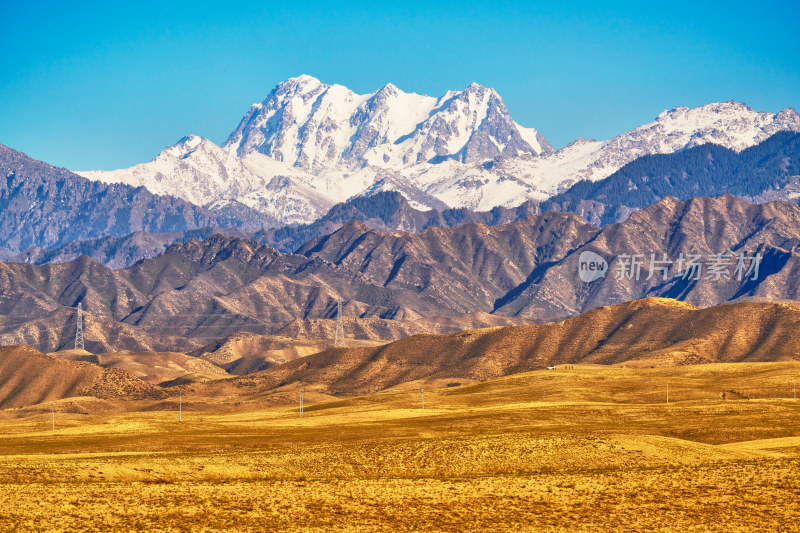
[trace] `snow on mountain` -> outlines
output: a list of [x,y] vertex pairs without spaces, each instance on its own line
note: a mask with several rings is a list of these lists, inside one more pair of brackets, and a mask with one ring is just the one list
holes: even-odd
[[[429,193],[425,190],[448,179],[461,166],[432,164],[457,161],[467,165],[502,156],[534,155],[553,150],[541,134],[530,128],[523,128],[514,123],[497,92],[474,83],[461,92],[451,91],[439,98],[403,92],[390,83],[369,95],[359,95],[340,85],[327,85],[306,74],[280,83],[263,102],[253,105],[222,148],[193,134],[166,149],[151,162],[120,170],[80,172],[85,178],[144,186],[155,193],[175,195],[202,206],[219,207],[234,200],[288,223],[310,221],[324,214],[331,205],[368,191],[400,190],[419,208],[444,208],[459,204],[458,189],[475,187],[466,177],[446,191],[440,186]],[[519,194],[526,194],[528,187],[503,195],[503,202],[516,201]],[[466,203],[488,205],[486,201],[471,198]],[[475,166],[474,173],[486,172]]]
[[154,193],[175,195],[202,206],[219,207],[235,201],[270,215],[282,223],[309,222],[324,214],[331,205],[355,196],[386,190],[400,190],[416,208],[464,207],[483,211],[498,205],[515,206],[528,199],[543,200],[582,179],[601,180],[641,155],[670,152],[710,142],[738,150],[757,144],[779,130],[800,131],[800,115],[791,108],[776,114],[756,111],[743,104],[732,102],[710,104],[692,109],[680,107],[661,113],[654,121],[606,141],[580,139],[555,152],[539,131],[514,123],[496,90],[473,84],[461,91],[449,91],[439,98],[403,92],[390,83],[372,94],[360,95],[340,85],[327,85],[305,74],[278,84],[264,101],[253,105],[222,147],[192,134],[146,163],[122,170],[79,172],[86,178],[144,186]]
[[183,191],[178,196],[198,205],[204,205],[209,198],[226,197],[235,197],[248,190],[262,185],[263,179],[249,172],[240,158],[231,155],[209,140],[190,134],[174,145],[166,148],[152,161],[125,169],[112,171],[97,171],[81,172],[85,177],[103,181],[118,181],[134,185],[142,185],[155,194],[174,194],[176,189]]
[[176,196],[198,205],[218,208],[233,200],[272,216],[283,223],[303,222],[316,218],[336,203],[326,193],[315,190],[313,183],[309,184],[310,176],[305,172],[260,154],[254,154],[245,158],[241,158],[206,139],[191,134],[174,145],[168,147],[150,162],[119,170],[78,172],[84,177],[109,183],[120,182],[135,186],[143,186],[155,194]]
[[[450,93],[436,102],[435,112],[414,127],[413,131],[395,140],[372,147],[362,157],[370,165],[396,168],[416,163],[433,163],[451,159],[464,163],[480,162],[500,156],[535,155],[553,150],[545,139],[534,130],[522,133],[513,121],[499,96],[495,91],[473,83],[462,92]],[[533,143],[526,141],[526,135]]]
[[582,179],[596,181],[607,177],[638,157],[649,154],[668,153],[707,143],[713,143],[738,151],[759,143],[781,130],[800,131],[800,114],[788,107],[779,113],[759,112],[741,103],[731,101],[722,103],[713,103],[695,108],[677,107],[662,113],[652,122],[603,142],[580,139],[566,147],[542,157],[530,159],[506,159],[498,163],[497,170],[507,172],[533,185],[547,197],[567,188]]
[[370,95],[359,95],[340,85],[327,85],[309,76],[300,76],[279,84],[262,103],[253,105],[225,144],[225,148],[234,151],[240,156],[258,152],[312,172],[325,168],[355,170],[366,165],[396,168],[410,164],[453,158],[467,163],[504,155],[534,155],[552,150],[546,140],[534,130],[520,132],[495,90],[473,84],[460,92],[449,92],[439,99],[401,91],[390,84]]

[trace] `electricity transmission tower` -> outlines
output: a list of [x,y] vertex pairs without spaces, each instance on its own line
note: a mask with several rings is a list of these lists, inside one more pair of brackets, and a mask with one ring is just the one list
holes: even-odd
[[342,317],[341,313],[342,309],[342,303],[340,299],[337,303],[337,320],[335,334],[335,339],[334,346],[339,347],[344,346],[344,337]]
[[84,350],[84,343],[82,319],[82,303],[79,303],[77,310],[77,322],[75,344],[75,350]]

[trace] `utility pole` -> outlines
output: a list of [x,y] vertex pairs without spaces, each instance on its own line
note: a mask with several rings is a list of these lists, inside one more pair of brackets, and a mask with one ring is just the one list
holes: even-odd
[[75,349],[78,350],[84,350],[83,326],[82,325],[82,303],[79,303],[77,309],[77,324],[76,328]]
[[337,318],[335,334],[335,339],[334,346],[339,347],[344,347],[344,337],[342,317],[342,304],[341,300],[337,300]]

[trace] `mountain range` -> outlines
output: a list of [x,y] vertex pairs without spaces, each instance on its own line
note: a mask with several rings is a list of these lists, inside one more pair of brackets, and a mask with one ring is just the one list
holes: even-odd
[[[163,255],[136,263],[128,269],[114,271],[84,256],[66,263],[42,265],[0,262],[0,343],[9,344],[23,343],[45,347],[49,352],[65,345],[65,332],[74,327],[75,313],[71,307],[82,301],[87,314],[87,345],[94,351],[109,349],[150,349],[183,351],[239,331],[272,333],[297,318],[331,317],[338,299],[345,299],[345,313],[362,318],[416,319],[423,316],[450,315],[490,309],[492,300],[525,279],[526,272],[540,261],[558,257],[586,239],[585,225],[575,215],[555,215],[517,227],[500,226],[489,236],[481,223],[450,229],[430,228],[418,235],[378,233],[353,220],[323,242],[311,241],[307,247],[325,247],[319,254],[310,249],[287,255],[248,240],[215,235],[206,240],[172,244]],[[325,258],[338,241],[344,247],[371,231],[369,240],[360,239],[365,246],[378,239],[401,239],[398,245],[381,256],[376,252],[371,255],[376,271],[342,265]],[[489,283],[476,277],[482,270],[497,278]],[[504,254],[517,247],[514,263],[508,264]],[[472,293],[467,301],[462,297],[467,286]],[[397,257],[406,245],[407,258]],[[483,254],[484,267],[475,262]],[[91,326],[102,330],[89,335]]]
[[515,123],[495,90],[473,84],[461,91],[450,91],[438,98],[403,92],[390,84],[371,94],[359,95],[342,86],[325,84],[307,75],[280,82],[262,102],[252,105],[222,147],[195,135],[188,135],[147,163],[116,171],[84,171],[79,174],[94,180],[145,187],[153,193],[171,195],[211,209],[248,207],[267,216],[274,226],[315,221],[337,203],[384,190],[400,191],[417,209],[467,208],[486,212],[496,206],[514,207],[527,200],[544,201],[581,180],[596,181],[607,177],[642,155],[669,153],[711,143],[739,152],[783,130],[800,131],[800,115],[791,107],[776,113],[758,112],[738,102],[715,103],[695,108],[677,107],[662,113],[653,121],[606,141],[580,140],[555,151],[538,131]]
[[[516,124],[496,91],[476,84],[436,97],[406,93],[390,84],[366,96],[304,75],[281,83],[248,111],[221,147],[191,133],[150,162],[117,171],[74,172],[57,168],[0,145],[0,403],[5,408],[82,397],[62,405],[76,412],[119,409],[114,399],[161,402],[147,408],[172,408],[179,388],[214,403],[244,398],[282,402],[299,386],[318,399],[370,393],[398,386],[465,384],[566,363],[621,364],[635,367],[741,361],[779,361],[800,358],[793,331],[797,330],[800,265],[800,117],[793,108],[764,114],[735,101],[668,110],[644,125],[606,141],[580,140],[556,151],[538,130]],[[86,350],[71,350],[81,303]],[[340,304],[347,347],[332,347]]]
[[[93,350],[217,351],[237,333],[261,336],[247,346],[284,346],[272,337],[305,335],[315,342],[326,340],[338,300],[343,301],[350,331],[363,339],[391,340],[422,331],[444,333],[461,327],[547,321],[574,316],[597,307],[652,296],[675,298],[701,307],[749,299],[787,300],[797,298],[800,208],[792,204],[800,195],[800,117],[790,108],[773,115],[733,102],[667,111],[650,123],[603,143],[582,140],[555,151],[538,131],[518,126],[495,91],[475,84],[437,98],[405,93],[391,85],[365,96],[304,76],[280,83],[263,102],[252,106],[223,147],[191,135],[150,162],[118,173],[85,173],[92,179],[42,163],[0,144],[0,261],[0,323],[0,343],[27,343],[48,352],[68,345],[78,301],[87,309],[87,341]],[[682,275],[683,261],[693,256],[722,270],[722,274]],[[587,282],[578,274],[589,258],[609,270]],[[626,259],[637,272],[624,272]]]
[[[734,102],[664,112],[653,122],[604,143],[579,142],[555,152],[540,135],[515,124],[496,92],[474,85],[437,99],[402,93],[392,85],[363,98],[339,86],[327,86],[307,76],[280,83],[263,102],[254,106],[222,148],[193,135],[164,151],[155,161],[122,172],[133,185],[92,181],[32,159],[5,146],[0,147],[0,172],[7,176],[0,193],[0,259],[38,263],[69,260],[83,253],[118,269],[164,251],[170,244],[219,233],[246,238],[291,253],[309,239],[336,231],[349,218],[360,220],[375,230],[419,231],[431,225],[451,226],[470,221],[508,222],[527,215],[552,210],[574,212],[598,226],[621,220],[668,194],[682,200],[696,196],[729,193],[757,202],[778,199],[797,200],[800,196],[798,137],[797,113],[788,108],[777,114],[761,113]],[[507,197],[486,179],[463,179],[463,172],[504,173],[503,187],[530,181],[528,166],[558,164],[546,171],[547,179],[569,172],[547,195],[531,195],[515,189]],[[486,197],[479,202],[438,199],[411,174],[418,171],[432,179],[437,172],[458,187]],[[417,119],[408,109],[427,110],[428,118],[413,125],[412,134],[397,135]],[[504,149],[498,154],[478,150],[486,138]],[[478,117],[475,105],[485,116],[481,121],[463,122],[463,112]],[[444,155],[457,137],[464,140],[463,148]],[[594,145],[589,164],[579,151]],[[456,206],[477,204],[485,211]],[[376,159],[376,150],[390,150]],[[321,151],[318,141],[329,147]]]
[[165,251],[169,245],[194,239],[202,240],[214,234],[250,239],[260,244],[265,244],[285,253],[291,253],[311,239],[332,233],[351,220],[363,222],[368,228],[386,231],[403,231],[416,233],[430,226],[452,227],[467,223],[480,221],[492,225],[511,222],[539,212],[538,206],[533,202],[528,201],[514,208],[497,207],[487,212],[476,212],[466,209],[429,210],[423,211],[415,209],[400,193],[393,191],[383,191],[371,196],[353,198],[332,208],[321,218],[309,224],[292,225],[254,231],[231,228],[200,228],[178,233],[151,233],[140,231],[121,236],[110,236],[78,240],[50,249],[34,246],[22,252],[7,257],[8,261],[38,264],[65,262],[86,255],[114,269],[127,267],[141,259],[153,257]]
[[[130,350],[189,351],[241,331],[262,335],[275,334],[296,320],[330,319],[336,314],[336,302],[342,299],[351,337],[358,319],[388,319],[400,324],[428,317],[456,317],[479,312],[526,322],[541,322],[573,316],[596,307],[652,296],[670,297],[705,307],[725,302],[753,299],[781,300],[798,299],[796,279],[800,272],[800,207],[783,201],[753,204],[726,194],[718,198],[695,198],[682,202],[671,196],[635,213],[626,221],[597,228],[571,213],[545,213],[494,226],[479,222],[448,228],[432,226],[418,233],[376,231],[357,221],[349,221],[332,234],[312,238],[293,253],[282,253],[251,240],[215,234],[203,241],[192,240],[173,244],[162,254],[116,271],[83,256],[63,264],[0,263],[0,344],[28,344],[48,352],[69,345],[75,325],[75,306],[81,301],[86,311],[87,346],[93,351]],[[583,254],[588,251],[609,262],[607,275],[587,283],[578,276]],[[702,263],[698,276],[681,276],[679,259],[696,255]],[[736,272],[736,257],[745,256],[748,268],[758,256],[758,271]],[[708,275],[713,256],[726,261],[726,270],[716,277]],[[639,257],[637,275],[619,268],[632,255]],[[651,265],[652,258],[671,263]]]
[[[113,268],[124,268],[141,259],[158,255],[172,243],[205,238],[215,233],[251,239],[286,253],[292,252],[310,239],[334,232],[349,220],[358,220],[376,230],[418,232],[432,225],[450,227],[469,222],[505,223],[546,211],[571,211],[599,226],[624,220],[633,212],[670,195],[684,201],[699,195],[716,195],[728,192],[755,202],[783,199],[796,203],[800,197],[800,134],[784,131],[776,134],[756,146],[737,152],[712,144],[705,144],[673,153],[640,157],[605,179],[596,182],[580,181],[565,191],[539,204],[529,200],[513,208],[497,207],[483,213],[464,209],[418,210],[398,191],[384,191],[368,196],[356,196],[331,208],[325,215],[311,223],[259,229],[258,213],[240,205],[250,216],[240,217],[214,210],[195,208],[178,199],[160,197],[148,215],[157,219],[159,210],[167,210],[160,218],[168,217],[174,204],[206,215],[181,225],[171,224],[174,230],[206,224],[228,224],[239,227],[228,228],[209,226],[166,233],[153,233],[141,230],[125,235],[118,234],[126,228],[135,229],[135,225],[120,220],[109,230],[109,223],[128,212],[117,208],[122,202],[117,185],[96,185],[99,195],[76,199],[70,198],[89,183],[78,176],[30,159],[7,148],[4,169],[9,179],[25,167],[37,177],[28,181],[22,173],[21,184],[3,193],[8,210],[0,226],[0,246],[0,259],[30,263],[63,262],[85,254]],[[52,224],[44,231],[44,219],[50,217],[72,221],[54,243]],[[71,206],[79,203],[86,212],[97,214],[94,218],[77,217]],[[73,187],[63,188],[63,175],[68,175]],[[32,240],[34,245],[19,253],[13,253]],[[145,220],[137,227],[149,229]],[[18,235],[28,235],[28,240],[19,239]],[[7,163],[21,160],[25,165]],[[136,193],[148,197],[147,190]],[[22,215],[9,217],[15,210]],[[42,186],[54,180],[55,186]],[[30,185],[43,185],[36,190]]]
[[575,212],[592,223],[603,225],[624,220],[634,211],[652,204],[668,195],[684,200],[699,196],[715,196],[727,193],[755,202],[783,199],[796,203],[800,197],[800,134],[782,130],[759,144],[738,152],[715,144],[704,144],[673,153],[643,156],[629,163],[609,177],[595,182],[585,180],[539,204],[541,211],[551,210]]

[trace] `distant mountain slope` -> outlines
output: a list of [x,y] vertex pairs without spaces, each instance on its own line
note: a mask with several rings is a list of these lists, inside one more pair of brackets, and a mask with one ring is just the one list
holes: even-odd
[[239,230],[226,228],[202,228],[179,233],[151,233],[140,231],[122,236],[111,236],[74,241],[53,249],[33,247],[7,258],[7,262],[13,262],[37,264],[60,263],[71,261],[85,255],[113,269],[125,268],[142,259],[154,257],[161,254],[174,242],[185,242],[192,239],[204,239],[214,234],[247,238],[253,234]]
[[503,169],[533,183],[548,197],[564,190],[581,180],[597,181],[609,176],[627,164],[645,155],[674,153],[685,149],[706,144],[715,144],[737,152],[760,143],[780,131],[800,132],[800,115],[794,108],[785,108],[778,113],[760,112],[742,103],[730,101],[708,104],[694,108],[681,106],[661,113],[655,120],[606,141],[579,139],[570,145],[543,158],[534,158],[528,163],[509,159]]
[[784,131],[776,134],[759,144],[738,152],[713,144],[705,144],[670,154],[644,156],[633,161],[607,178],[596,182],[582,181],[541,204],[541,210],[561,210],[575,212],[598,225],[624,220],[632,211],[653,204],[665,196],[674,196],[683,201],[696,196],[715,196],[727,193],[755,201],[784,199],[796,201],[800,196],[800,134]]
[[[618,303],[650,296],[660,296],[684,300],[701,307],[739,299],[800,300],[800,287],[795,281],[800,274],[800,207],[783,201],[752,204],[728,194],[718,198],[698,197],[682,202],[673,197],[667,197],[655,204],[632,214],[625,222],[606,226],[590,240],[556,263],[532,272],[527,281],[496,302],[494,313],[537,320],[557,316],[571,316],[598,306]],[[605,276],[587,284],[578,277],[580,257],[585,252],[596,253],[608,262],[609,268]],[[756,280],[747,273],[752,260],[743,260],[744,269],[737,275],[738,256],[752,258],[761,254]],[[687,275],[689,260],[696,254],[697,268]],[[718,275],[708,269],[715,261],[713,256],[718,256]]]
[[[56,247],[75,240],[124,235],[137,231],[156,233],[183,232],[193,228],[239,226],[246,217],[241,213],[232,217],[195,206],[177,198],[155,195],[141,187],[135,188],[127,185],[107,184],[86,179],[63,169],[50,166],[0,144],[0,196],[0,247],[19,252],[34,246],[45,248]],[[264,219],[263,215],[251,214],[253,219]],[[259,229],[264,224],[256,224],[252,229]]]
[[8,262],[14,262],[36,264],[61,263],[73,260],[84,254],[111,268],[123,268],[130,265],[143,258],[153,257],[162,253],[171,244],[181,239],[184,233],[149,233],[140,231],[123,236],[110,236],[70,242],[53,249],[46,249],[35,246],[8,258]]
[[121,170],[79,172],[83,177],[108,183],[124,183],[135,186],[143,186],[155,194],[175,196],[197,205],[220,210],[229,210],[235,215],[237,210],[247,213],[251,209],[262,215],[268,226],[309,222],[325,212],[339,199],[344,201],[350,194],[325,195],[312,175],[264,155],[256,153],[242,159],[206,139],[190,134],[164,150],[152,161]]
[[[299,383],[306,390],[344,396],[372,393],[415,380],[481,380],[571,363],[648,365],[675,365],[717,362],[800,360],[800,339],[795,333],[800,327],[800,308],[796,305],[745,302],[701,309],[673,300],[651,298],[595,309],[565,321],[540,325],[509,326],[465,331],[447,335],[417,335],[379,347],[335,348],[235,379],[239,390],[262,391]],[[204,390],[208,392],[228,384],[207,384]]]
[[282,252],[293,252],[309,240],[333,233],[350,220],[362,221],[368,228],[380,231],[399,231],[417,233],[431,226],[450,227],[476,222],[483,222],[490,225],[505,224],[539,213],[538,206],[533,202],[528,201],[514,208],[496,207],[489,211],[473,211],[465,208],[422,211],[414,208],[403,195],[395,191],[381,191],[373,195],[356,197],[332,207],[325,216],[309,224],[284,227],[259,231],[252,235],[253,240],[273,247]]

